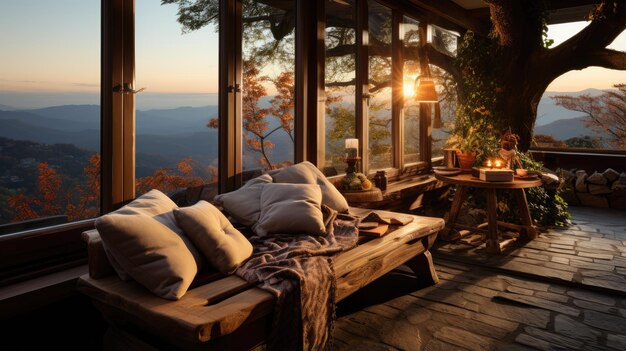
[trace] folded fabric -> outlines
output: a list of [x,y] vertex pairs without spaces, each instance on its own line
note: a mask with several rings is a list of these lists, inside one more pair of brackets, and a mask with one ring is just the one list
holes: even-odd
[[259,219],[261,211],[260,202],[261,192],[264,184],[272,183],[272,177],[267,174],[265,174],[250,180],[240,188],[234,191],[218,195],[213,200],[219,205],[238,222],[247,227],[252,227]]
[[224,274],[229,274],[235,271],[243,261],[249,258],[252,253],[253,248],[249,241],[240,233],[216,207],[205,201],[202,200],[192,206],[174,209],[174,214],[178,223],[180,226],[212,266]]
[[[176,205],[164,194],[157,190],[152,190],[123,207],[96,220],[95,225],[110,256],[117,264],[117,269],[121,269],[132,278],[157,295],[167,299],[175,300],[181,298],[185,293],[199,270],[198,265],[203,259],[177,225],[172,210]],[[196,252],[197,258],[193,255],[192,250]]]
[[276,183],[312,184],[316,184],[320,186],[322,194],[322,203],[339,212],[347,212],[349,208],[347,201],[339,191],[324,175],[317,167],[308,161],[305,161],[300,163],[268,172]]
[[326,234],[321,206],[322,194],[319,186],[312,184],[288,184],[273,183],[269,184],[265,184],[262,189],[260,202],[261,212],[258,222],[252,227],[257,235],[262,236],[274,233],[291,233],[315,235],[324,235]]

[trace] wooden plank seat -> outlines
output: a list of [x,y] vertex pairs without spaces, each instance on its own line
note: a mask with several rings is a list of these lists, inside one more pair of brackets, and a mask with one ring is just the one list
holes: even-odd
[[[248,283],[236,275],[225,276],[210,274],[197,281],[179,301],[170,301],[156,296],[134,281],[123,281],[116,276],[107,261],[98,232],[93,230],[83,234],[88,244],[90,272],[78,279],[78,290],[89,296],[111,326],[107,337],[115,340],[105,340],[105,344],[112,348],[122,345],[126,349],[133,349],[131,345],[138,342],[148,343],[136,348],[145,349],[149,344],[156,348],[235,350],[252,348],[265,340],[269,332],[274,301],[273,295]],[[367,241],[348,251],[338,254],[334,259],[337,282],[336,300],[339,301],[393,269],[406,263],[415,273],[420,286],[427,286],[439,282],[428,250],[433,244],[439,231],[444,227],[444,221],[439,218],[414,216],[414,221],[381,237]],[[351,213],[362,214],[369,210],[353,208]]]

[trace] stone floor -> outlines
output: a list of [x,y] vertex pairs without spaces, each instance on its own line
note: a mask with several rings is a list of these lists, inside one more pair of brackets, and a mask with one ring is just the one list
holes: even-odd
[[419,290],[414,288],[414,279],[408,270],[399,269],[383,277],[339,304],[335,332],[336,350],[626,350],[626,230],[626,212],[573,207],[573,225],[565,230],[552,230],[542,234],[532,242],[497,256],[486,254],[479,244],[440,244],[434,253],[436,266],[441,282],[435,286]]
[[582,284],[596,290],[626,295],[626,211],[585,207],[572,207],[572,225],[566,229],[553,229],[540,234],[535,240],[510,248],[502,255],[491,255],[486,252],[484,242],[479,235],[470,235],[455,243],[446,243],[438,242],[435,249],[438,257],[490,267],[504,271],[511,271],[539,279],[548,279],[565,283]]

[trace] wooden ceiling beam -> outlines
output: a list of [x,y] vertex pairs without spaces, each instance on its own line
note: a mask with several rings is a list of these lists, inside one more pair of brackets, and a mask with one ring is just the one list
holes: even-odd
[[443,18],[448,21],[473,31],[474,32],[483,35],[487,35],[490,27],[489,23],[470,15],[470,12],[457,4],[449,0],[440,0],[436,1],[422,0],[410,0],[408,1],[416,6]]

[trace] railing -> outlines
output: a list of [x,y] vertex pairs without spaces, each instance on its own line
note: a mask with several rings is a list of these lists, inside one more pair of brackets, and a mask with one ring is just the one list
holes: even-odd
[[626,151],[618,150],[601,150],[570,148],[533,148],[530,151],[534,159],[543,163],[545,167],[553,170],[560,169],[569,170],[574,169],[583,169],[589,174],[596,172],[602,172],[608,168],[611,168],[619,172],[626,172]]

